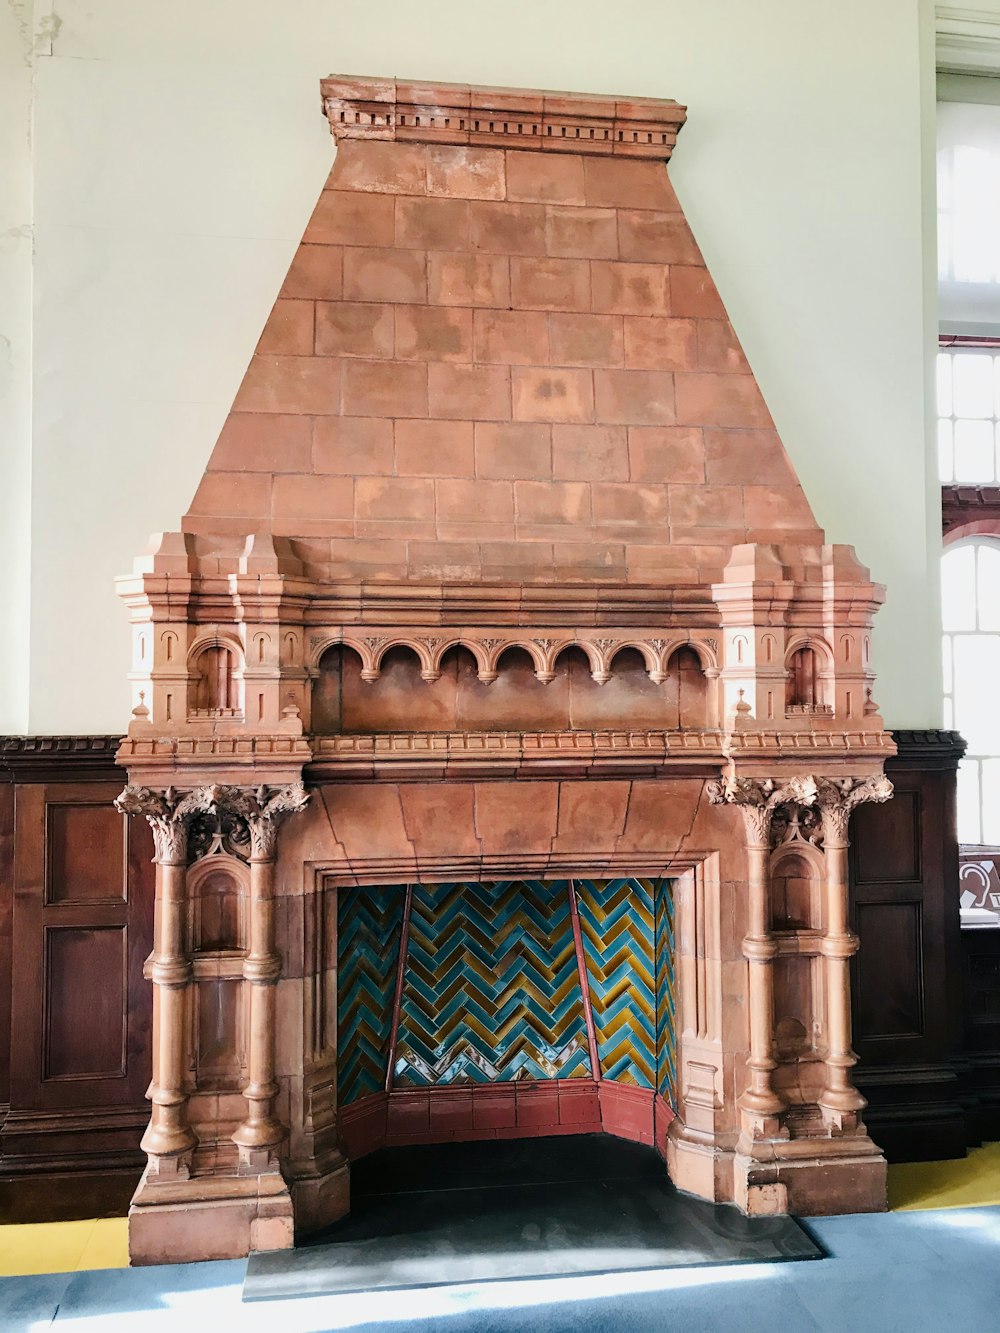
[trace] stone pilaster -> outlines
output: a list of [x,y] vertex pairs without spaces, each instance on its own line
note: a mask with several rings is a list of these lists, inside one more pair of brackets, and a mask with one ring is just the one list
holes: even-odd
[[188,992],[192,978],[192,964],[185,935],[186,877],[190,819],[211,807],[212,797],[209,788],[200,788],[182,795],[169,788],[163,793],[130,784],[115,801],[121,813],[145,816],[154,835],[156,874],[154,942],[147,973],[153,985],[153,1029],[152,1080],[150,1085],[151,1119],[141,1144],[149,1159],[147,1176],[187,1176],[196,1137],[188,1124],[185,1079]]
[[745,822],[747,861],[748,926],[743,942],[743,953],[748,963],[748,999],[750,1050],[747,1063],[750,1077],[749,1085],[739,1100],[742,1135],[749,1142],[789,1137],[781,1117],[787,1106],[772,1086],[772,1074],[777,1065],[774,1056],[774,962],[779,950],[771,928],[770,873],[770,825],[776,810],[785,803],[812,804],[817,790],[810,777],[793,777],[783,781],[736,777],[708,786],[711,803],[738,806]]
[[246,821],[251,841],[250,868],[249,948],[244,960],[243,977],[249,989],[249,1078],[243,1092],[248,1104],[247,1116],[231,1137],[239,1150],[240,1173],[248,1174],[277,1168],[277,1151],[288,1131],[274,1113],[274,1099],[279,1088],[275,1080],[275,986],[281,974],[281,958],[275,946],[274,902],[274,880],[278,831],[283,818],[304,808],[309,797],[301,783],[272,788],[261,787],[254,791],[233,786],[213,788],[214,803],[219,810],[231,812]]
[[826,1080],[819,1104],[824,1124],[831,1133],[850,1133],[857,1130],[866,1101],[851,1083],[851,1070],[858,1060],[852,1048],[850,984],[850,960],[857,951],[859,940],[849,927],[848,823],[853,809],[865,802],[885,802],[892,796],[892,783],[883,775],[865,778],[819,779],[816,802],[821,814],[826,868],[826,899],[825,926],[822,940],[828,1037],[826,1060]]

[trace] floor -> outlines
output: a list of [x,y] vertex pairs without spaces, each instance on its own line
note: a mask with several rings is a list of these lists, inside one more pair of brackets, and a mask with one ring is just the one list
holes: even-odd
[[806,1225],[828,1257],[820,1262],[762,1263],[486,1283],[242,1303],[246,1260],[129,1270],[125,1264],[124,1220],[0,1227],[0,1273],[19,1274],[0,1282],[0,1328],[6,1333],[39,1333],[52,1325],[69,1333],[130,1333],[134,1328],[195,1331],[211,1327],[290,1333],[341,1329],[362,1333],[596,1333],[625,1327],[628,1332],[733,1329],[740,1333],[861,1330],[865,1333],[921,1333],[946,1327],[959,1333],[991,1333],[1000,1323],[1000,1144],[973,1151],[965,1161],[897,1166],[890,1169],[891,1214],[815,1219]]
[[734,1207],[720,1207],[678,1192],[668,1177],[665,1165],[653,1148],[597,1132],[589,1134],[383,1148],[352,1167],[350,1214],[296,1250],[254,1255],[249,1262],[243,1301],[285,1297],[544,1278],[750,1262],[818,1260],[823,1254],[797,1221],[790,1217],[747,1218]]

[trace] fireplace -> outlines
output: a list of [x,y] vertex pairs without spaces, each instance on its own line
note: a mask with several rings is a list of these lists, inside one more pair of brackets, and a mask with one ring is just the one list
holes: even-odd
[[146,974],[154,990],[154,1054],[146,1169],[129,1214],[132,1261],[221,1257],[286,1246],[349,1210],[351,1161],[383,1144],[602,1130],[655,1145],[680,1188],[757,1213],[883,1209],[886,1162],[867,1134],[852,1076],[846,833],[852,808],[891,795],[882,764],[895,752],[873,698],[870,626],[883,594],[849,548],[827,544],[803,495],[666,174],[685,109],[673,102],[334,77],[321,86],[338,154],[180,532],[159,535],[118,585],[133,622],[133,715],[118,757],[130,775],[119,808],[148,819],[156,840],[157,928]]
[[619,877],[611,880],[533,880],[340,889],[338,931],[338,1102],[344,1147],[351,1160],[375,1148],[405,1143],[608,1131],[652,1146],[658,1126],[662,1142],[675,1105],[672,882]]

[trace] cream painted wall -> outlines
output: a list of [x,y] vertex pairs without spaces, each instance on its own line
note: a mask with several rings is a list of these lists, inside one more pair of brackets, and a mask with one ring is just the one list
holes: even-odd
[[6,5],[0,13],[0,730],[17,732],[28,728],[29,555],[30,545],[31,258],[31,113],[34,34],[30,6],[24,6],[21,13]]
[[928,306],[923,264],[927,203],[922,125],[932,65],[924,0],[842,0],[836,5],[787,0],[651,0],[609,8],[592,0],[511,0],[500,8],[461,1],[268,0],[56,0],[58,33],[35,67],[33,373],[30,730],[40,732],[121,730],[127,718],[127,621],[111,585],[154,530],[177,528],[332,158],[332,145],[319,110],[318,78],[337,71],[677,97],[691,107],[671,174],[818,517],[832,540],[852,543],[889,591],[875,640],[880,702],[894,726],[934,726],[940,711],[935,500],[924,451]]

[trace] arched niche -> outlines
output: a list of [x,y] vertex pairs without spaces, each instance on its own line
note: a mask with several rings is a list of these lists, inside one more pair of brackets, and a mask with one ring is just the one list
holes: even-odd
[[793,645],[786,659],[786,714],[814,714],[829,712],[829,688],[832,669],[832,655],[826,647],[812,640]]
[[205,857],[190,868],[187,875],[188,929],[190,948],[192,953],[240,952],[248,948],[247,907],[249,892],[249,870],[244,862],[226,853],[217,853]]
[[681,645],[672,652],[667,664],[667,673],[663,688],[671,699],[677,718],[675,726],[681,729],[701,729],[710,727],[714,724],[711,683],[706,675],[702,661],[697,650],[692,645]]
[[776,850],[771,858],[771,881],[772,925],[776,931],[801,930],[821,930],[823,925],[823,870],[819,852],[804,841],[795,841]]
[[194,714],[217,716],[236,716],[242,713],[242,695],[238,655],[233,646],[221,640],[213,640],[195,648],[190,657],[189,710]]

